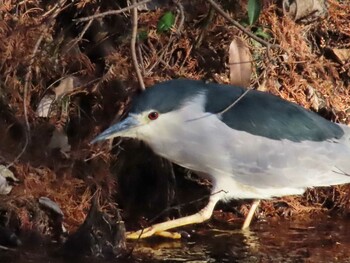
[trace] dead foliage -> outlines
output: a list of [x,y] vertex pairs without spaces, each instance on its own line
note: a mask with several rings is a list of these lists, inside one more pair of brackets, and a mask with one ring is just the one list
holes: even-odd
[[[0,7],[0,89],[1,93],[0,150],[2,163],[8,164],[15,160],[11,168],[22,181],[13,191],[10,196],[0,197],[1,211],[16,211],[21,228],[32,228],[29,210],[33,210],[39,197],[46,196],[59,204],[65,215],[65,224],[71,231],[82,223],[88,210],[92,196],[100,189],[104,205],[114,201],[115,181],[109,170],[112,158],[108,150],[87,144],[95,135],[127,111],[128,105],[138,86],[130,54],[131,21],[129,11],[85,22],[78,22],[74,19],[113,9],[120,9],[119,3],[100,3],[82,0],[75,2],[62,1],[56,2],[32,0],[20,2],[5,0]],[[229,45],[234,37],[240,37],[249,46],[253,59],[253,77],[250,86],[265,90],[318,112],[330,120],[349,123],[350,88],[350,61],[341,61],[334,57],[334,49],[350,49],[350,6],[344,1],[329,0],[328,19],[317,20],[307,25],[297,23],[281,14],[281,8],[273,1],[265,1],[258,25],[271,36],[270,42],[278,44],[282,49],[269,49],[248,38],[211,9],[206,1],[183,2],[184,13],[178,12],[176,6],[166,5],[154,10],[138,11],[139,43],[137,48],[139,65],[146,86],[168,79],[176,78],[209,79],[229,84]],[[311,190],[301,197],[288,197],[263,203],[261,210],[263,216],[273,217],[338,212],[349,213],[349,186],[338,186],[332,188]],[[61,80],[72,76],[78,81],[76,86],[54,101],[55,111],[45,118],[37,115],[36,110],[45,94],[53,95]],[[69,154],[48,147],[54,129],[66,132],[71,149]],[[157,32],[157,23],[166,10],[171,10],[176,14],[176,23],[170,32]],[[238,21],[246,17],[245,0],[225,5],[226,11]],[[241,211],[246,214],[246,206],[241,206]],[[24,147],[24,154],[15,159]],[[29,141],[25,143],[28,132]]]

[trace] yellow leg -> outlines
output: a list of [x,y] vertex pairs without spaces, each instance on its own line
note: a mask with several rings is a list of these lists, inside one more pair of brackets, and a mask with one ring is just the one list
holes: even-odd
[[[135,232],[131,232],[126,233],[126,239],[135,239],[151,237],[152,235],[167,236],[168,238],[169,232],[165,231],[167,230],[183,226],[192,224],[201,223],[209,219],[213,212],[214,208],[216,204],[221,198],[222,194],[215,194],[210,197],[209,202],[207,206],[197,213],[192,215],[164,222],[156,224],[150,227]],[[178,238],[182,237],[176,233],[172,238]]]
[[256,210],[258,207],[260,203],[260,200],[255,200],[252,205],[246,218],[242,227],[242,230],[244,230],[248,228],[249,228],[251,222]]

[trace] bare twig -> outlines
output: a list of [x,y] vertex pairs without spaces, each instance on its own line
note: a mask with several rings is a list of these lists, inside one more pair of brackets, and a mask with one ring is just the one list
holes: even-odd
[[[158,65],[158,63],[160,63],[166,68],[170,68],[169,64],[162,58],[165,52],[164,49],[160,49],[162,50],[156,54],[157,58],[157,60],[154,64],[149,67],[148,71],[144,73],[147,76],[151,74],[151,72],[156,65]],[[143,52],[153,52],[145,45],[141,45],[141,48],[146,50]],[[158,61],[159,59],[159,62]]]
[[35,45],[33,50],[29,66],[28,65],[27,73],[25,79],[24,91],[23,96],[23,105],[24,117],[26,125],[25,138],[25,142],[20,153],[19,153],[11,163],[6,166],[8,168],[12,166],[15,162],[17,162],[24,153],[29,143],[30,133],[30,126],[28,118],[28,113],[27,109],[28,105],[28,95],[29,83],[31,78],[32,72],[32,66],[34,63],[34,61],[36,54],[43,39],[44,34],[42,33]]
[[[55,14],[52,14],[52,17],[56,17],[59,12],[61,12],[71,6],[74,3],[70,3],[64,6],[66,0],[62,0],[57,3],[48,11],[41,16],[42,21],[43,20],[47,18],[46,17],[50,16],[52,12],[53,13]],[[54,13],[55,11],[56,13]]]
[[222,110],[218,112],[212,113],[211,112],[203,115],[204,116],[202,116],[187,120],[186,122],[196,121],[213,115],[222,115],[232,108],[233,107],[242,99],[253,89],[246,89],[240,96],[229,105]]
[[[138,22],[138,18],[137,7],[135,7],[132,9],[132,28],[131,47],[131,53],[133,65],[141,88],[141,90],[145,90],[145,86],[140,69],[138,63],[136,51],[137,34]],[[134,5],[135,6],[136,2],[136,0],[132,0],[132,5]]]
[[35,45],[31,56],[30,63],[27,69],[27,73],[25,79],[24,91],[23,98],[23,106],[24,116],[26,124],[27,132],[28,133],[27,136],[29,136],[30,132],[30,125],[28,119],[27,105],[28,103],[27,98],[28,100],[28,94],[29,84],[31,79],[32,73],[32,67],[34,63],[35,57],[36,59],[36,54],[42,41],[44,36],[44,32],[43,32],[38,39]]
[[169,39],[166,47],[162,48],[158,53],[157,59],[153,65],[149,67],[147,74],[148,75],[150,74],[154,67],[156,67],[159,63],[163,61],[164,62],[166,67],[169,67],[169,64],[166,62],[165,62],[163,58],[166,53],[167,53],[169,48],[173,43],[173,34],[172,34]]
[[251,89],[246,89],[246,91],[236,99],[236,100],[223,110],[217,113],[218,115],[222,115],[236,105],[250,90],[251,92]]
[[16,249],[8,247],[1,245],[0,244],[0,248],[1,250],[10,251],[16,251]]
[[180,1],[175,1],[176,6],[177,6],[180,17],[180,20],[177,27],[177,30],[176,30],[178,34],[180,34],[183,28],[185,19],[184,10],[184,8]]
[[[173,32],[177,34],[178,37],[180,35],[184,25],[185,16],[184,14],[184,10],[183,6],[180,1],[175,1],[175,3],[178,9],[178,15],[176,16],[176,20],[175,24],[178,24],[176,30],[174,26],[171,32],[173,33]],[[147,73],[148,75],[152,71],[154,67],[158,65],[160,63],[164,65],[165,67],[169,68],[169,65],[163,58],[166,53],[170,47],[173,43],[174,39],[174,36],[172,33],[169,39],[167,46],[164,48],[158,53],[157,60],[149,69]],[[184,64],[186,60],[186,58],[183,63]],[[180,16],[179,21],[178,20],[178,16],[179,18]]]
[[188,50],[187,49],[186,55],[179,68],[179,72],[182,72],[182,70],[190,55],[191,55],[191,50],[192,52],[193,45],[191,45]]
[[111,15],[115,15],[123,12],[128,11],[135,8],[136,10],[137,8],[137,7],[145,4],[153,0],[145,0],[137,3],[134,1],[132,2],[133,4],[127,7],[117,10],[112,10],[108,11],[98,14],[82,18],[77,19],[73,20],[77,22],[82,22],[91,20],[106,16]]
[[[67,54],[74,46],[80,42],[88,29],[91,25],[93,21],[94,20],[89,20],[89,21],[85,26],[82,31],[79,35],[77,39],[75,39],[71,45],[66,51]],[[97,13],[99,9],[97,9],[95,13],[95,14]]]
[[[32,74],[32,69],[38,50],[46,32],[47,28],[45,28],[36,42],[31,55],[29,64],[25,78],[24,90],[23,95],[23,109],[26,126],[25,138],[25,142],[23,147],[20,153],[15,157],[13,161],[6,166],[7,168],[11,167],[14,163],[18,161],[24,153],[29,143],[30,135],[30,126],[28,118],[28,112],[27,108],[29,103],[28,102],[28,96],[29,84],[31,80]],[[57,4],[48,12],[53,14],[52,15],[50,19],[47,23],[48,24],[64,9],[64,5],[66,1],[67,0],[60,0],[58,4]]]
[[142,57],[142,53],[141,46],[139,45],[137,45],[137,50],[138,58],[140,62],[140,66],[142,74],[143,75],[145,75],[145,69],[144,62]]
[[255,35],[250,31],[248,30],[236,21],[230,17],[230,15],[225,12],[214,0],[207,0],[215,10],[227,20],[244,33],[261,44],[267,47],[268,49],[273,47],[276,48],[280,48],[280,46],[276,44],[272,44],[266,41]]
[[[105,154],[105,151],[101,151],[89,157],[84,159],[84,162],[87,162],[98,157],[99,156]],[[122,142],[122,140],[119,140],[116,144],[112,145],[113,139],[110,139],[109,142],[110,142],[109,149],[108,149],[110,153],[115,147],[117,147],[121,148],[120,145]]]

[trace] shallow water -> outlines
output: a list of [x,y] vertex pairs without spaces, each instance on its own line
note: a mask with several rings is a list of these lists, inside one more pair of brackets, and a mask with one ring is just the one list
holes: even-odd
[[235,230],[207,230],[202,232],[191,240],[184,242],[142,243],[143,248],[139,245],[140,250],[144,250],[148,248],[155,259],[164,260],[169,260],[173,262],[350,262],[350,221],[331,219],[309,220],[311,221],[285,221],[260,223],[256,223],[251,231],[244,232]]
[[[131,258],[123,260],[84,259],[83,262],[350,262],[350,220],[329,218],[322,218],[305,221],[291,221],[281,220],[277,222],[258,222],[254,223],[251,231],[242,232],[237,230],[238,224],[222,226],[218,229],[209,228],[204,225],[197,227],[191,238],[176,241],[157,238],[128,243],[130,247],[135,247]],[[65,262],[67,261],[49,256],[42,248],[35,251],[8,252],[0,251],[0,262],[13,262],[17,263],[28,262]]]

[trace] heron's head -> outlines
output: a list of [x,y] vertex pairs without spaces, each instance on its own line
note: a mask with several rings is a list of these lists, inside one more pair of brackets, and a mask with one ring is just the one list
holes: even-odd
[[182,128],[184,121],[190,119],[193,113],[194,108],[203,109],[205,101],[197,98],[203,97],[204,92],[203,85],[196,81],[186,80],[178,80],[174,81],[169,81],[161,83],[147,89],[138,97],[134,100],[129,113],[125,119],[120,122],[113,125],[107,129],[95,138],[92,143],[117,137],[123,137],[136,138],[145,141],[147,144],[158,139],[165,130],[172,129]]

